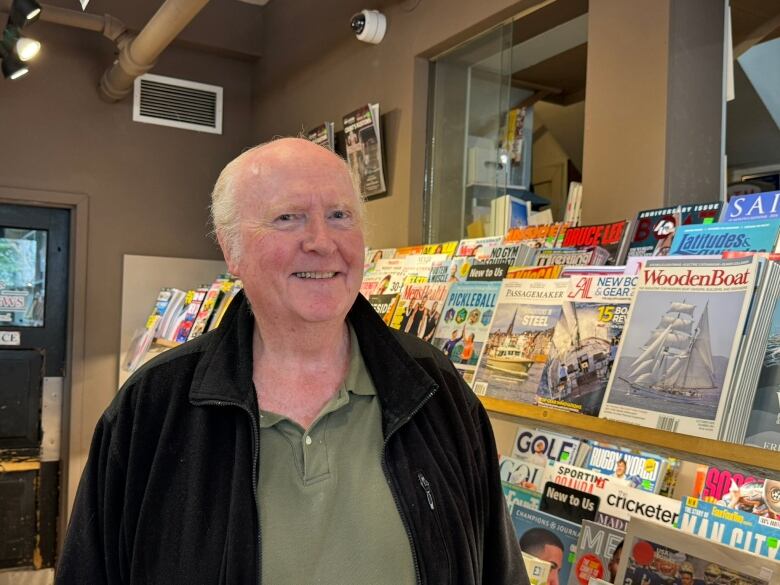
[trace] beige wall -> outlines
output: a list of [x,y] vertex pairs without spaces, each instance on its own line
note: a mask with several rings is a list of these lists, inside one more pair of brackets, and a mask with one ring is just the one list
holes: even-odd
[[426,131],[427,87],[427,58],[453,43],[454,36],[464,40],[534,5],[541,4],[540,0],[485,0],[481,2],[466,0],[427,0],[423,2],[403,2],[387,7],[388,31],[384,41],[376,46],[360,43],[347,31],[334,47],[300,66],[280,74],[277,63],[285,63],[284,51],[273,51],[272,47],[283,47],[289,40],[289,30],[269,30],[266,56],[259,64],[254,130],[257,141],[267,140],[276,135],[289,135],[331,119],[340,130],[342,115],[367,102],[378,102],[385,117],[385,137],[389,196],[368,203],[369,221],[372,226],[368,239],[369,244],[377,247],[398,246],[422,241],[422,204]]
[[[0,169],[0,187],[85,193],[89,200],[84,388],[81,429],[74,429],[71,448],[72,468],[80,470],[97,418],[115,395],[118,363],[122,258],[125,253],[217,259],[222,255],[206,235],[208,193],[221,167],[251,141],[248,121],[251,117],[251,64],[172,47],[162,56],[154,72],[225,86],[224,133],[220,136],[131,122],[132,103],[130,99],[114,105],[101,102],[96,89],[100,74],[113,60],[111,44],[96,34],[37,23],[34,34],[44,45],[28,76],[15,82],[3,81],[0,96],[0,124],[5,142]],[[79,478],[70,477],[71,489]]]

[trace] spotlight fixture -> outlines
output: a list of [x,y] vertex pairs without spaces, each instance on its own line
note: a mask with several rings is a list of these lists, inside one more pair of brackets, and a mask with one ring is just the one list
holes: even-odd
[[20,37],[15,44],[15,51],[19,59],[24,62],[34,58],[40,50],[41,46],[40,42],[36,40],[24,37]]
[[35,21],[39,17],[41,10],[39,3],[35,0],[13,0],[9,18],[9,22],[21,28]]
[[2,44],[7,52],[15,52],[18,57],[21,61],[27,61],[35,57],[41,48],[41,44],[36,40],[21,36],[18,28],[9,23],[3,31]]
[[2,70],[3,76],[7,79],[15,80],[23,76],[29,72],[29,69],[17,57],[12,54],[6,53],[2,59]]
[[40,16],[41,8],[36,0],[13,0],[7,23],[0,39],[0,57],[2,61],[2,72],[5,78],[15,80],[29,72],[28,68],[24,63],[37,55],[41,47],[39,41],[21,36],[20,32],[23,27],[35,21]]

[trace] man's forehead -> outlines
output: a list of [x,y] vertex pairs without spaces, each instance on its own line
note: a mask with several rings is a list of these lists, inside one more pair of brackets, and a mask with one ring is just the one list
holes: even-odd
[[347,169],[343,162],[333,156],[311,154],[307,157],[289,157],[289,152],[281,151],[268,154],[261,152],[242,162],[238,175],[237,190],[241,195],[276,199],[280,196],[305,196],[326,195],[335,202],[353,205],[357,202],[351,178]]
[[249,152],[241,162],[246,174],[250,176],[265,178],[288,174],[327,173],[331,172],[342,177],[348,173],[345,163],[334,153],[307,140],[287,138],[268,143]]

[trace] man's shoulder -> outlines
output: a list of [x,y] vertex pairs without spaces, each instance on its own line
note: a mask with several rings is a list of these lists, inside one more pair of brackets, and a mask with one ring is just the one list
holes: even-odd
[[410,334],[391,329],[394,336],[404,350],[408,354],[437,382],[439,387],[464,396],[469,404],[477,403],[477,399],[452,362],[443,352],[430,343]]
[[200,362],[211,345],[214,338],[213,332],[209,332],[193,340],[167,350],[151,359],[135,371],[121,387],[115,399],[104,414],[109,420],[115,417],[120,409],[136,402],[140,399],[167,404],[173,399],[179,398],[187,400],[194,374]]

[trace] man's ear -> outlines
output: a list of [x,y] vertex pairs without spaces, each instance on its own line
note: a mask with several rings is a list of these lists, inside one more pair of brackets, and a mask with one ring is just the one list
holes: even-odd
[[238,265],[237,258],[234,258],[233,252],[227,240],[222,232],[218,231],[216,235],[219,245],[223,253],[224,258],[227,265],[228,271],[230,274],[236,277],[240,277],[238,270]]

